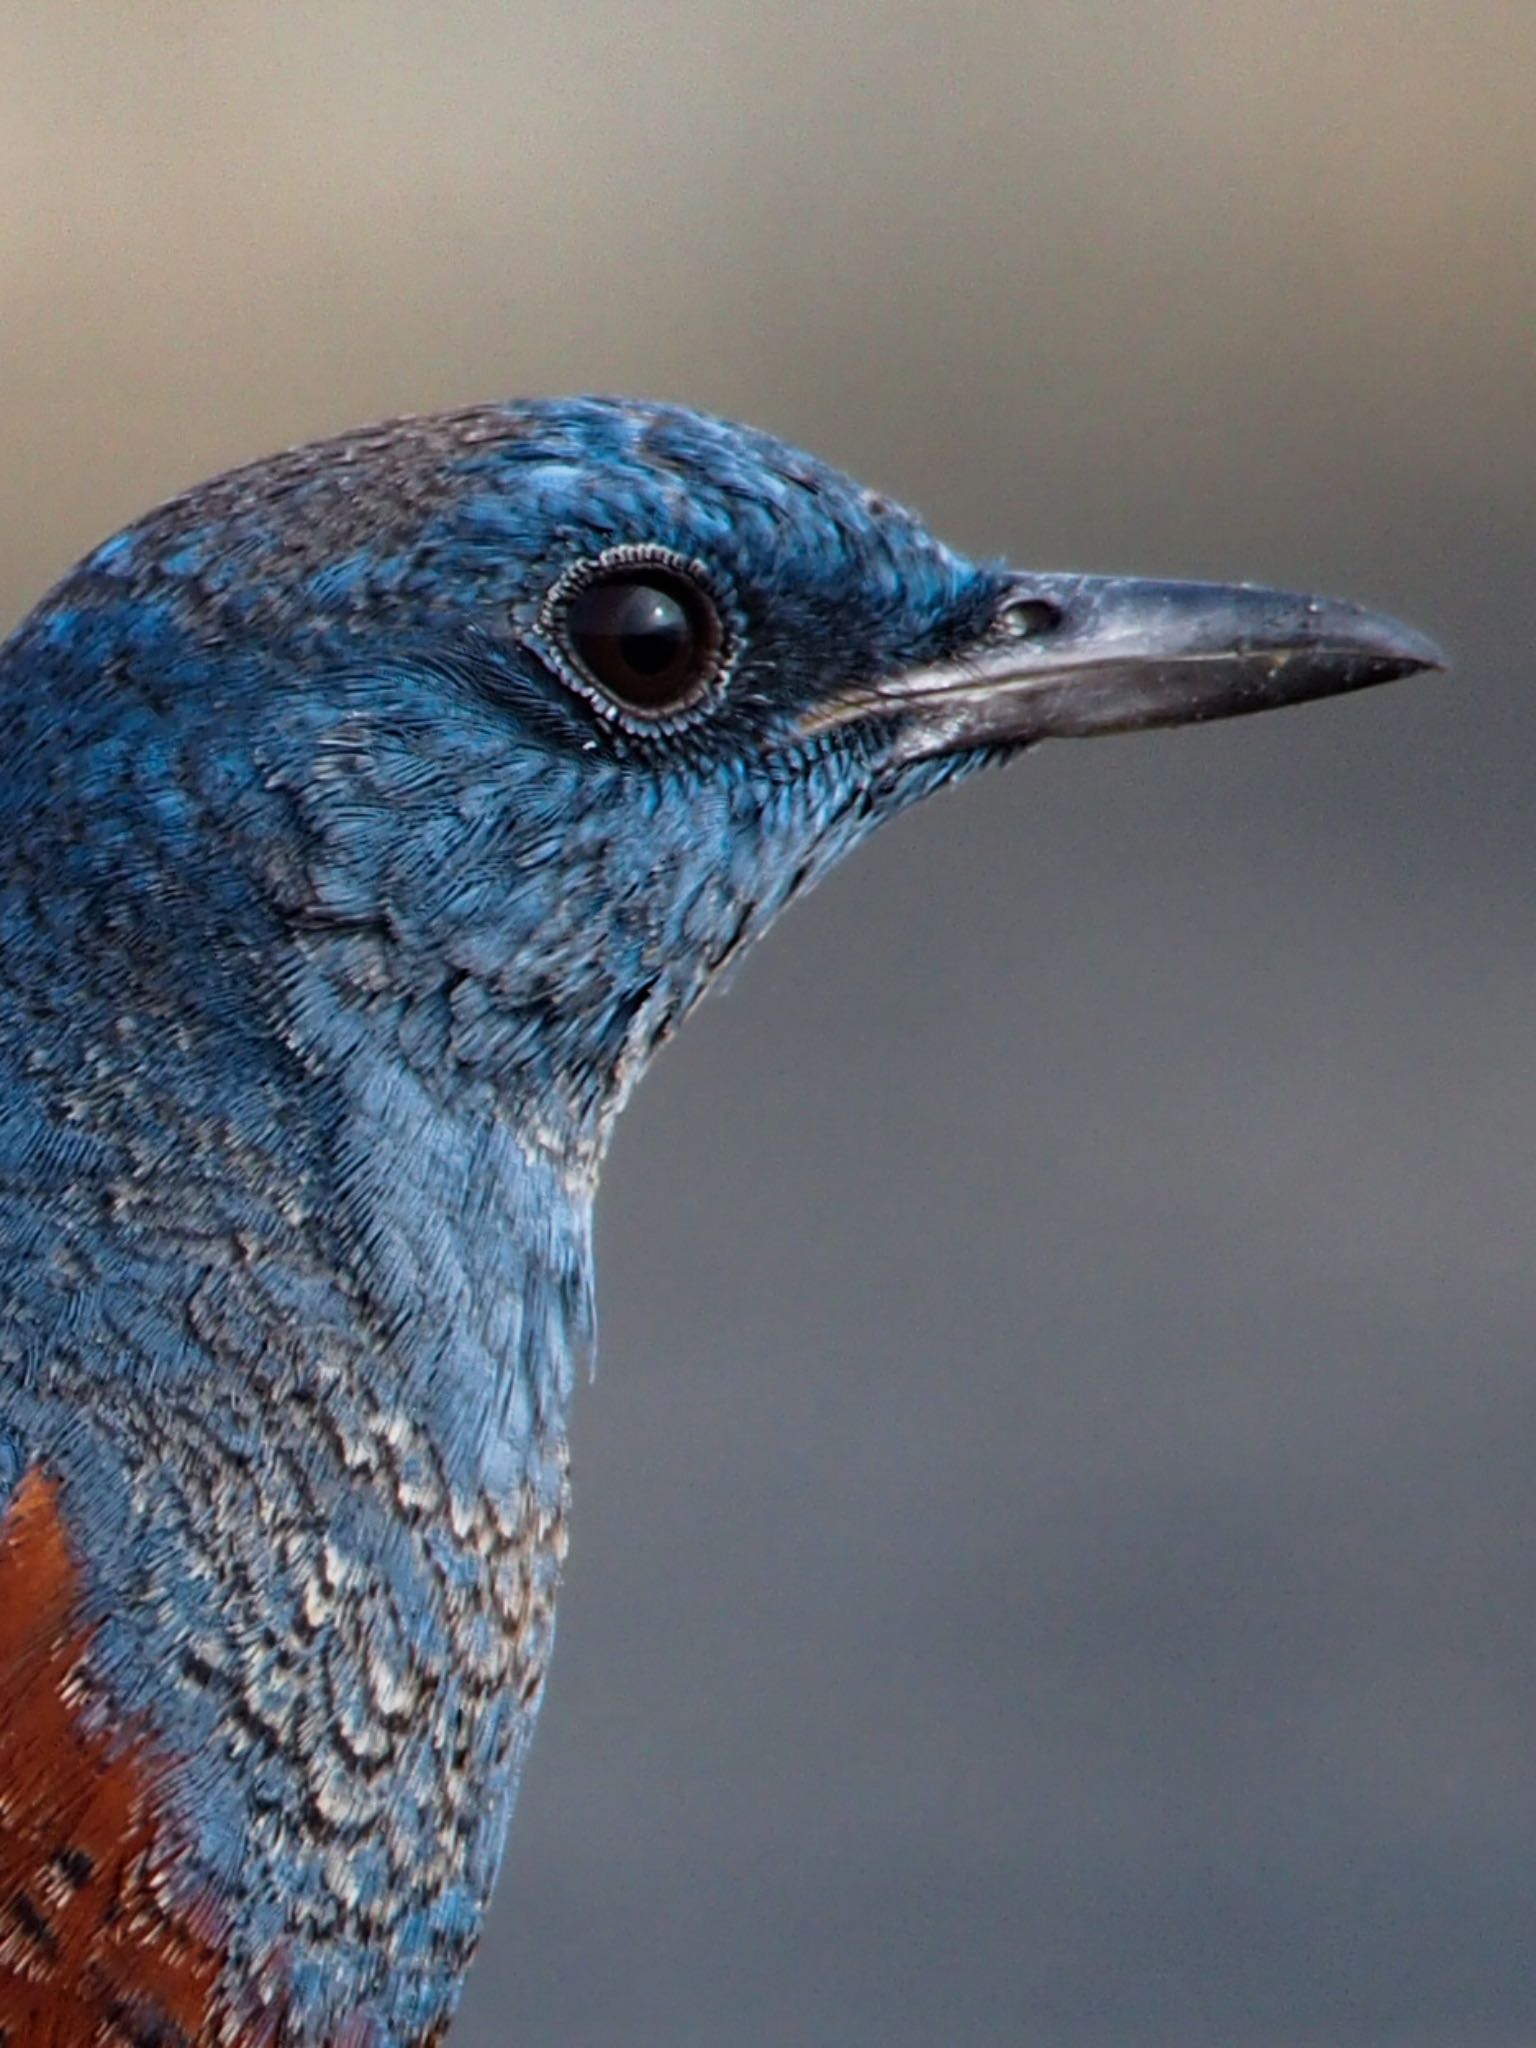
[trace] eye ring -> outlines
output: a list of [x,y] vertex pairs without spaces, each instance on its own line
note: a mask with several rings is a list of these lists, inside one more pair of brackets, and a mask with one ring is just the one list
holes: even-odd
[[610,719],[633,731],[673,730],[689,722],[723,686],[734,664],[739,636],[733,609],[723,601],[712,573],[702,563],[659,546],[628,543],[571,565],[555,582],[540,605],[538,635],[555,658],[563,679]]

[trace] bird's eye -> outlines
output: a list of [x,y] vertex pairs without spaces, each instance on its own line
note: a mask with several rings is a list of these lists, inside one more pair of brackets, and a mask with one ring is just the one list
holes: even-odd
[[719,615],[710,596],[691,576],[654,561],[641,561],[612,566],[584,578],[565,598],[559,621],[568,649],[585,676],[622,710],[646,718],[662,718],[686,710],[698,700],[719,668],[724,637]]

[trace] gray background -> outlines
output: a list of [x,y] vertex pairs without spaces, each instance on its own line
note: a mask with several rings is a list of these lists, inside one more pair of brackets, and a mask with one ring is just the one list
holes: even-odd
[[181,482],[273,445],[392,411],[515,392],[608,387],[678,396],[765,423],[918,504],[957,543],[1038,565],[1268,578],[1377,600],[1445,637],[1457,676],[1241,726],[1052,750],[903,822],[796,915],[664,1061],[620,1133],[601,1215],[603,1372],[577,1414],[577,1519],[559,1656],[499,1902],[455,2044],[1126,2044],[1450,2048],[1536,2043],[1536,1435],[1530,802],[1536,633],[1536,7],[1528,0],[1073,0],[1073,5],[375,4],[0,6],[0,602],[10,619],[89,542]]

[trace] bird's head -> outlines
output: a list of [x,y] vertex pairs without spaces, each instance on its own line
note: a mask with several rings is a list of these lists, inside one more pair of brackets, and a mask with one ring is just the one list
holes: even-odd
[[1346,690],[1436,664],[1436,649],[1405,628],[1346,606],[1255,589],[1027,573],[963,561],[903,510],[767,436],[664,405],[581,399],[486,408],[393,424],[273,458],[190,492],[105,544],[38,610],[12,651],[49,671],[48,718],[23,751],[71,750],[101,845],[184,921],[223,899],[233,876],[255,885],[277,961],[294,1037],[339,1059],[361,1019],[438,1090],[497,1101],[555,1143],[592,1151],[649,1052],[720,969],[796,893],[885,818],[963,772],[1044,738],[1208,719]]

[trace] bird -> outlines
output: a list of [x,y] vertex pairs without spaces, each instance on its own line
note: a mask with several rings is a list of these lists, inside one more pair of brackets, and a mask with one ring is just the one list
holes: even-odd
[[569,1514],[568,1411],[594,1350],[591,1209],[613,1121],[660,1043],[782,909],[882,824],[935,792],[1050,739],[1185,724],[1304,702],[1444,665],[1422,633],[1350,604],[1256,587],[1028,571],[962,557],[901,506],[768,435],[675,404],[588,396],[488,404],[405,418],[286,451],[185,491],[93,549],[0,647],[0,802],[11,822],[0,870],[0,2048],[426,2048],[444,2041],[491,1895],[548,1666]]

